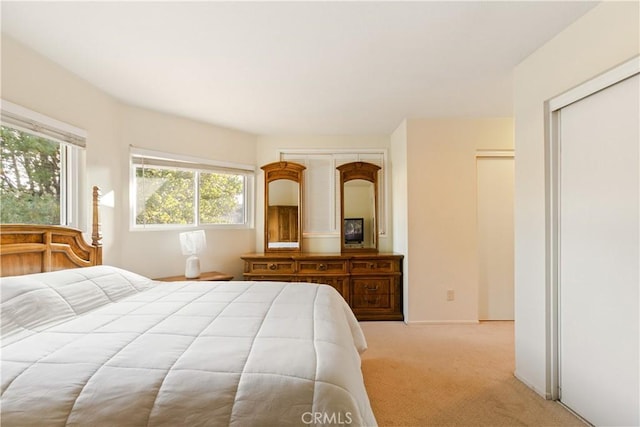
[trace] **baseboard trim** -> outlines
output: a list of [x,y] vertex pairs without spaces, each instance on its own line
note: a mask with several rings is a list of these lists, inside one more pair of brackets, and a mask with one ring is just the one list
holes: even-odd
[[547,400],[553,400],[552,397],[551,393],[548,393],[539,389],[526,380],[515,371],[514,373],[514,377],[521,382],[526,386],[542,397]]
[[593,426],[595,425],[591,423],[562,402],[563,401],[558,400],[557,403],[576,417],[580,420],[587,426],[595,427]]
[[481,323],[477,320],[427,320],[423,321],[410,321],[406,322],[408,326],[415,325],[437,325],[460,324],[477,324]]

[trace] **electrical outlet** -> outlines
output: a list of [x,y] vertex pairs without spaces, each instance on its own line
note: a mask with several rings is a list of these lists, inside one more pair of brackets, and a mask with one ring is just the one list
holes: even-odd
[[454,301],[455,299],[455,294],[454,290],[450,289],[448,290],[447,291],[447,301]]

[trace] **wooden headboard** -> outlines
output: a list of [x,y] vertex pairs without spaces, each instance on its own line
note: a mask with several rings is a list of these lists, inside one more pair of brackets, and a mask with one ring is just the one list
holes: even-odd
[[93,200],[92,243],[88,245],[83,236],[81,230],[64,226],[52,225],[6,224],[0,224],[0,277],[13,276],[91,266],[102,264],[102,238],[98,213],[98,206],[100,191],[98,187],[93,187]]

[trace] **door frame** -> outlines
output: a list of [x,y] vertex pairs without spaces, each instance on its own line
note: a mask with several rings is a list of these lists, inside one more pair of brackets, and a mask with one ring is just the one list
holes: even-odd
[[560,242],[559,210],[560,204],[560,135],[561,109],[571,104],[635,75],[640,73],[640,56],[636,56],[605,72],[545,102],[544,106],[545,126],[545,242],[545,277],[546,347],[546,398],[558,401],[561,397],[560,389],[559,306]]

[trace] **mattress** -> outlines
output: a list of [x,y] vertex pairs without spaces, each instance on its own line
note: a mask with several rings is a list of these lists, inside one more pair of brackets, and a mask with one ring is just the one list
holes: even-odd
[[2,279],[2,320],[1,413],[3,426],[55,425],[132,426],[196,426],[377,425],[363,383],[359,353],[367,349],[364,336],[348,305],[331,286],[275,282],[157,282],[114,267],[100,266]]

